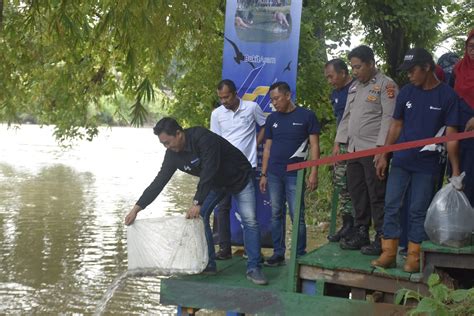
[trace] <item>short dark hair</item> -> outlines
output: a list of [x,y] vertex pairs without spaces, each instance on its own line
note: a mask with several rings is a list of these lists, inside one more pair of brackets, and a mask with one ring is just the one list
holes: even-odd
[[348,68],[347,65],[342,59],[337,58],[329,61],[325,64],[325,68],[329,66],[330,65],[332,65],[334,69],[337,73],[344,72],[347,74],[349,74]]
[[273,83],[270,87],[269,91],[271,91],[275,89],[278,89],[278,91],[285,94],[287,93],[291,93],[291,90],[289,85],[288,84],[288,83],[282,81],[278,81],[278,82]]
[[226,85],[229,88],[230,92],[235,92],[237,91],[235,83],[232,80],[228,79],[224,79],[219,82],[217,88],[219,91],[222,90]]
[[352,58],[357,58],[361,60],[361,61],[365,63],[370,63],[372,60],[375,64],[374,54],[373,50],[369,47],[365,45],[361,45],[351,50],[352,51],[348,54],[348,58],[349,60]]
[[168,135],[172,136],[176,136],[177,131],[183,131],[183,129],[174,118],[169,117],[165,117],[160,120],[157,123],[153,129],[155,135],[159,136],[161,133],[165,133]]

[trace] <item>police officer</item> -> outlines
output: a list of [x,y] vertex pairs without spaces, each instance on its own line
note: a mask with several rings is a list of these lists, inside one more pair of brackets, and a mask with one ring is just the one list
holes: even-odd
[[[363,45],[353,49],[348,55],[353,73],[357,80],[349,89],[345,111],[336,136],[334,153],[339,153],[339,144],[348,143],[348,153],[373,148],[384,145],[395,105],[395,99],[398,92],[398,88],[394,81],[380,72],[375,65],[374,52],[367,46]],[[361,249],[362,254],[376,255],[381,253],[380,239],[382,234],[383,214],[386,181],[378,179],[375,172],[375,163],[379,157],[379,155],[349,160],[347,167],[347,178],[348,188],[355,212],[355,226],[353,234],[347,239],[341,241],[341,249]],[[368,232],[372,217],[376,234],[372,244]]]

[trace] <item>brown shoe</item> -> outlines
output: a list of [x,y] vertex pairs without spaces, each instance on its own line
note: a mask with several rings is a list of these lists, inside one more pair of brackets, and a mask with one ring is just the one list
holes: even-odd
[[380,255],[378,259],[371,261],[371,266],[375,267],[392,268],[396,267],[396,257],[399,243],[399,239],[386,239],[382,238],[381,241],[382,254]]
[[414,242],[410,242],[408,243],[408,247],[407,258],[404,267],[404,271],[406,272],[415,273],[420,271],[420,256],[421,244],[413,243]]
[[216,260],[227,260],[232,258],[232,255],[230,251],[219,250],[216,254]]

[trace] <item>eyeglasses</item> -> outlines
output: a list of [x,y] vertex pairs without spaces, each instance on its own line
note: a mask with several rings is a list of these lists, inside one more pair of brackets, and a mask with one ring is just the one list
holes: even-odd
[[470,50],[474,50],[474,44],[469,44],[468,46],[467,44],[467,49]]

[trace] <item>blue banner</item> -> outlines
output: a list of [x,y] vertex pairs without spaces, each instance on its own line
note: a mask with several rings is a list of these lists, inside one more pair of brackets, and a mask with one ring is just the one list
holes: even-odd
[[[294,101],[296,89],[296,81],[302,0],[228,0],[226,8],[225,31],[222,78],[233,80],[238,88],[238,96],[243,99],[257,102],[266,113],[274,110],[269,97],[269,86],[276,81],[286,81],[292,89],[292,97]],[[272,247],[270,218],[271,220],[271,207],[268,194],[261,194],[258,188],[259,176],[256,180],[257,190],[257,218],[260,226],[262,237],[262,247]],[[236,245],[243,245],[242,231],[238,214],[235,213],[236,207],[234,203],[231,213],[231,221],[232,243]],[[257,176],[260,174],[262,151],[261,147],[259,151]]]

